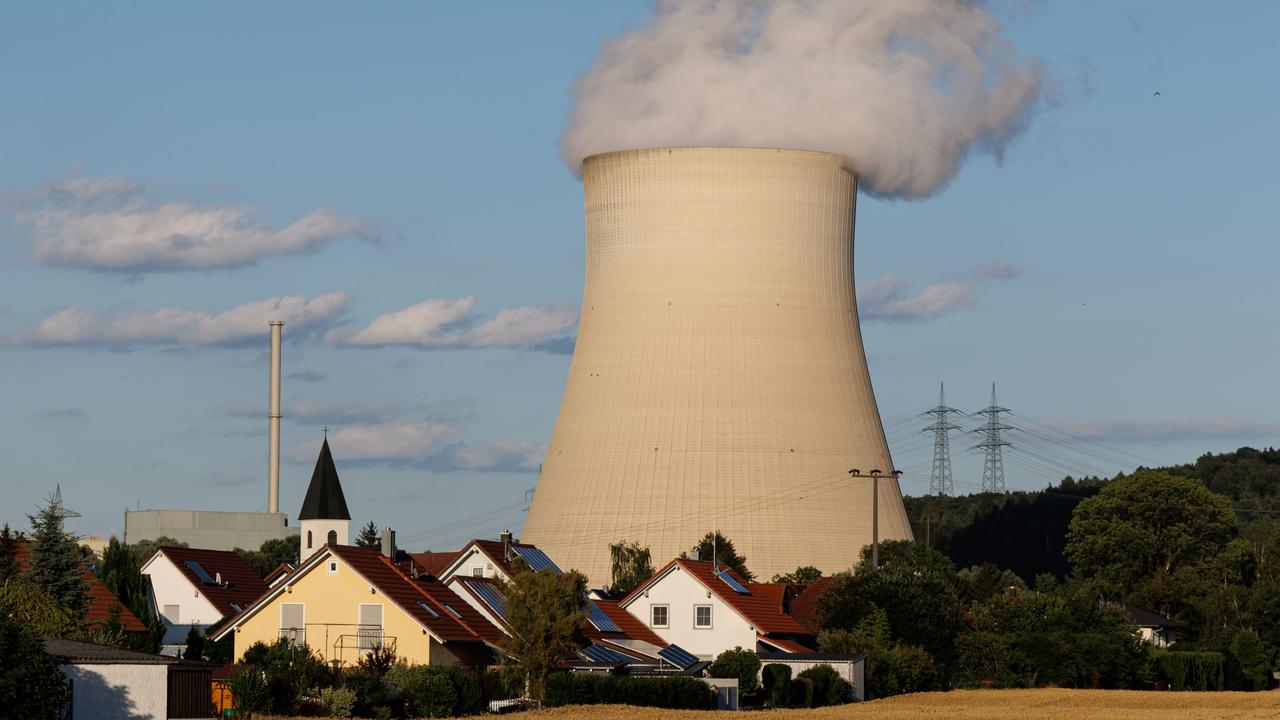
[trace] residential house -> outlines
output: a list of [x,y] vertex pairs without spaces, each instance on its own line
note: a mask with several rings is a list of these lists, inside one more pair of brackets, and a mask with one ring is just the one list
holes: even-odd
[[147,578],[147,591],[152,610],[166,626],[161,648],[164,654],[179,655],[185,649],[187,633],[193,627],[202,632],[224,619],[240,612],[268,590],[268,586],[236,552],[187,548],[160,547],[142,564],[141,571]]
[[460,663],[484,667],[492,662],[502,631],[433,576],[421,574],[405,553],[396,553],[388,537],[382,544],[390,550],[325,544],[214,634],[215,640],[234,635],[234,650],[237,658],[254,642],[272,643],[281,638],[308,645],[326,661],[348,666],[376,646],[393,647],[398,657],[416,664],[446,665]]
[[1134,607],[1126,606],[1124,611],[1131,625],[1145,642],[1159,648],[1166,648],[1176,642],[1178,633],[1185,625],[1152,611]]
[[[124,632],[131,633],[146,634],[150,630],[130,610],[121,603],[116,595],[91,572],[86,567],[82,572],[82,576],[86,583],[89,601],[84,620],[89,627],[101,627],[111,622],[113,611],[118,612],[118,621]],[[27,572],[31,558],[30,540],[26,538],[16,538],[14,546],[14,558],[20,572]]]
[[669,563],[617,604],[636,617],[669,647],[674,646],[683,653],[686,663],[690,655],[702,660],[711,660],[723,651],[739,647],[763,653],[780,651],[790,653],[811,651],[813,632],[782,611],[786,585],[748,582],[735,572],[706,561],[677,558]]

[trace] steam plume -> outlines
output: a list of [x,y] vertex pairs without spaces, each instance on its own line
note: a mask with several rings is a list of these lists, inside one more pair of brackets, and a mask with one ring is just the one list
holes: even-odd
[[946,185],[970,153],[990,153],[998,157],[1025,128],[1043,89],[1040,62],[1022,55],[1004,38],[1002,25],[982,3],[959,0],[698,0],[685,2],[659,0],[651,25],[607,42],[592,68],[573,85],[577,100],[560,146],[569,169],[579,173],[584,156],[630,148],[677,146],[755,146],[820,150],[842,154],[870,194],[911,199],[926,197]]

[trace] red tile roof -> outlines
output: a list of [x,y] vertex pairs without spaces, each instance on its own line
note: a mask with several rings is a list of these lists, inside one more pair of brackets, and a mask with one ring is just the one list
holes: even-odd
[[810,584],[792,600],[790,610],[793,618],[813,632],[817,632],[821,618],[821,607],[820,598],[834,586],[840,576],[825,576]]
[[[165,555],[183,575],[224,617],[233,615],[252,604],[259,597],[267,592],[269,587],[247,563],[236,552],[204,549],[165,547],[159,547],[156,552]],[[221,578],[222,584],[204,582],[192,568],[188,566],[188,562],[197,562],[210,577]]]
[[[81,574],[86,582],[89,605],[85,614],[85,621],[91,625],[104,625],[109,621],[111,608],[115,606],[120,608],[119,621],[125,632],[136,633],[149,632],[148,628],[93,574],[86,568]],[[31,554],[29,546],[30,540],[23,538],[15,540],[14,557],[20,571],[25,572],[29,565]]]
[[426,552],[408,553],[410,558],[424,571],[438,577],[457,558],[461,551],[424,551]]
[[667,643],[636,617],[619,605],[619,601],[611,600],[595,600],[596,605],[622,630],[623,635],[630,639],[647,642],[661,648],[665,648]]
[[711,561],[699,561],[683,558],[677,558],[666,565],[647,581],[637,588],[619,603],[624,607],[659,578],[665,575],[673,566],[677,566],[698,580],[709,590],[747,619],[761,635],[790,635],[811,636],[811,631],[783,612],[782,602],[786,586],[779,584],[749,583],[734,571],[724,568],[720,570],[748,589],[750,594],[739,594],[716,575],[715,567]]
[[442,641],[472,641],[481,640],[494,643],[504,637],[503,633],[473,608],[436,579],[424,575],[416,579],[407,572],[394,564],[376,548],[331,545],[326,547],[370,582],[380,593],[389,598]]

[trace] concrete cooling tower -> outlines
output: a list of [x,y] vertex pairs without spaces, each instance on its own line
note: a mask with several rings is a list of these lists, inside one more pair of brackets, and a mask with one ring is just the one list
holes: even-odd
[[836,155],[818,152],[743,148],[675,148],[614,152],[588,157],[583,164],[586,232],[586,276],[579,331],[562,404],[522,537],[545,550],[562,567],[579,569],[597,586],[610,582],[609,543],[632,539],[650,547],[655,568],[689,549],[708,531],[721,529],[760,579],[810,564],[828,573],[849,569],[872,538],[872,481],[847,472],[879,470],[879,531],[881,540],[911,537],[864,357],[853,287],[853,235],[857,181]]

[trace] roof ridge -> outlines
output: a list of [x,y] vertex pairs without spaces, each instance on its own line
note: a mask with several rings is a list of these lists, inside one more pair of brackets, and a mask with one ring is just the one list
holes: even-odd
[[[450,607],[424,589],[420,580],[412,577],[389,558],[379,552],[379,558],[399,576],[416,590],[418,594],[429,599],[436,605],[440,607],[451,620],[459,624],[478,640],[484,642],[484,638]],[[447,585],[441,584],[447,589]]]

